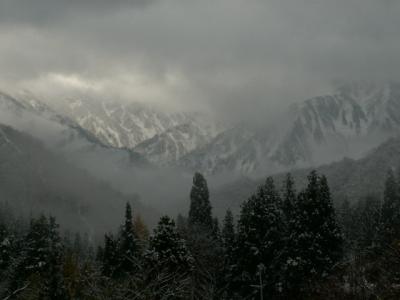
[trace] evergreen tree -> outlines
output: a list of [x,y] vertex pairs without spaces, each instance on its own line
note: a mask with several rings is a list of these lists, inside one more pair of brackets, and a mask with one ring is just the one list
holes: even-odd
[[29,231],[24,241],[23,259],[18,267],[18,277],[24,280],[28,278],[32,274],[43,274],[48,271],[50,266],[51,248],[50,226],[47,218],[43,214],[37,219],[31,219]]
[[384,195],[381,216],[381,224],[380,237],[381,241],[379,251],[377,251],[377,255],[382,254],[379,261],[380,267],[381,281],[379,284],[379,288],[383,291],[387,290],[388,294],[388,298],[399,298],[400,296],[398,289],[393,289],[393,286],[399,286],[400,282],[400,262],[399,258],[400,248],[400,187],[399,182],[396,178],[393,171],[391,169],[388,173],[385,184]]
[[342,234],[343,234],[345,245],[346,243],[346,248],[350,248],[349,247],[353,248],[353,243],[356,237],[355,236],[356,225],[354,213],[349,201],[346,197],[340,206],[339,210],[338,211],[338,222],[340,226]]
[[232,297],[232,291],[234,290],[233,283],[234,270],[235,260],[234,254],[236,238],[235,230],[234,225],[234,219],[231,210],[227,210],[223,223],[222,233],[221,233],[223,249],[223,258],[224,256],[223,265],[223,276],[222,287],[226,293],[223,296],[224,299],[228,299]]
[[12,255],[11,250],[12,252],[12,236],[5,224],[0,224],[0,276],[2,275],[3,271],[5,271],[9,265]]
[[219,230],[212,218],[212,209],[209,198],[209,193],[206,180],[200,173],[195,173],[193,180],[193,184],[190,195],[190,207],[188,219],[188,230],[187,239],[188,247],[195,260],[195,267],[192,276],[193,299],[205,299],[217,297],[218,291],[217,291],[221,275],[220,270],[222,267],[222,256],[221,252],[222,248],[218,235]]
[[316,286],[317,282],[327,277],[332,271],[332,267],[341,259],[342,251],[342,237],[335,218],[335,213],[332,204],[328,183],[324,176],[320,177],[313,170],[308,177],[308,184],[305,190],[298,195],[295,205],[293,218],[289,222],[289,243],[286,245],[287,249],[287,260],[285,266],[286,289],[292,292],[292,297],[295,295],[299,296],[301,292],[308,294],[312,286]]
[[[187,248],[185,242],[178,233],[174,221],[167,216],[163,216],[160,220],[157,227],[154,231],[154,233],[150,238],[149,245],[149,249],[146,254],[147,268],[149,271],[147,282],[152,282],[155,287],[152,297],[155,299],[173,299],[188,298],[190,293],[190,274],[194,264],[194,260]],[[167,289],[170,295],[165,294]]]
[[381,234],[383,246],[387,246],[396,241],[400,239],[400,195],[399,186],[393,171],[391,169],[388,173],[385,184],[383,204],[382,205],[382,225]]
[[48,270],[45,274],[44,279],[45,286],[41,291],[41,298],[51,300],[55,299],[59,300],[68,299],[66,288],[63,276],[63,246],[61,243],[61,238],[58,230],[59,226],[56,222],[55,217],[49,217],[49,235],[50,245],[48,260],[49,258],[49,266]]
[[160,219],[157,227],[154,231],[154,235],[150,237],[149,248],[147,255],[148,258],[160,268],[164,269],[165,268],[172,272],[179,270],[189,271],[192,268],[193,260],[188,250],[185,242],[179,234],[174,221],[166,215]]
[[283,209],[286,221],[290,220],[293,214],[294,207],[296,199],[296,196],[295,183],[290,173],[288,173],[285,180],[284,184],[283,193]]
[[280,264],[280,259],[283,243],[283,216],[281,206],[281,199],[274,185],[273,179],[270,176],[266,181],[250,199],[243,204],[239,220],[237,250],[236,256],[238,268],[238,284],[240,287],[239,293],[244,297],[260,297],[263,292],[271,297],[278,292]]
[[40,299],[65,299],[67,296],[62,272],[63,248],[58,230],[58,225],[53,217],[47,218],[43,215],[36,219],[32,219],[30,225],[29,231],[23,243],[24,247],[21,257],[15,270],[13,279],[11,281],[10,290],[15,290],[21,287],[27,281],[32,283],[31,289],[36,289]]
[[225,249],[229,249],[232,250],[234,245],[235,239],[235,235],[234,220],[232,212],[230,209],[228,209],[224,218],[223,226],[222,231],[222,238],[224,246]]
[[202,227],[206,230],[212,231],[213,221],[211,212],[212,208],[209,199],[209,192],[207,182],[201,173],[196,173],[194,176],[192,189],[190,195],[190,199],[189,222],[189,226],[197,226]]
[[120,233],[119,250],[120,264],[119,268],[121,272],[129,274],[133,273],[137,267],[136,259],[139,254],[139,250],[138,239],[135,232],[133,222],[131,205],[127,202],[125,213],[125,221]]
[[358,208],[358,213],[359,215],[357,223],[357,232],[354,238],[357,243],[358,250],[361,251],[365,254],[375,252],[379,243],[380,228],[381,222],[381,204],[379,199],[373,195],[369,195],[360,204]]
[[214,218],[213,220],[212,233],[211,231],[212,236],[216,241],[220,241],[221,236],[220,225],[219,227],[219,222],[218,218]]
[[102,274],[108,277],[117,277],[120,275],[118,271],[119,271],[120,260],[118,248],[118,243],[111,234],[105,234],[104,249],[100,248],[98,252],[98,257],[102,259]]

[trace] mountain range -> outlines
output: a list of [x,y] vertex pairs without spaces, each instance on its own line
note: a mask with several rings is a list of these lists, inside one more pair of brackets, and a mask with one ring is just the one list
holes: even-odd
[[[331,94],[297,102],[291,105],[273,120],[256,125],[249,122],[222,124],[204,113],[165,111],[142,104],[95,100],[90,98],[43,100],[28,92],[15,94],[0,93],[0,123],[6,126],[3,132],[14,130],[38,142],[45,153],[51,153],[69,165],[85,172],[96,181],[107,183],[112,190],[117,190],[127,197],[135,196],[136,200],[172,213],[186,209],[188,191],[193,172],[198,171],[205,173],[212,183],[216,208],[222,210],[241,201],[267,175],[283,173],[287,171],[300,172],[325,165],[319,169],[328,175],[329,179],[337,177],[333,170],[345,174],[357,174],[343,182],[333,179],[336,195],[355,198],[361,195],[349,195],[342,191],[349,184],[356,184],[356,178],[362,179],[362,168],[371,165],[384,169],[388,168],[392,151],[397,155],[394,146],[389,147],[386,142],[396,145],[391,138],[398,136],[400,125],[400,83],[373,84],[364,82],[343,85]],[[382,154],[382,165],[369,163],[374,152],[377,162]],[[13,144],[7,144],[8,135],[3,135],[3,145],[8,145],[9,155]],[[375,174],[370,168],[365,170],[368,174]],[[364,190],[365,182],[358,185],[363,188],[353,190]]]
[[378,85],[363,83],[353,83],[341,87],[331,95],[317,97],[291,105],[282,115],[275,124],[255,129],[241,125],[222,132],[209,143],[183,157],[178,163],[187,168],[194,170],[200,170],[209,174],[214,174],[222,172],[236,172],[244,175],[274,173],[293,169],[318,165],[342,159],[343,157],[360,158],[384,141],[398,133],[400,128],[400,85],[393,83]]
[[290,105],[275,121],[255,126],[245,122],[227,125],[222,125],[203,114],[192,112],[167,112],[140,104],[133,103],[127,104],[109,101],[79,100],[58,101],[57,112],[66,116],[95,137],[104,145],[132,150],[155,165],[177,167],[191,172],[200,171],[209,175],[232,173],[255,177],[268,173],[274,173],[292,169],[314,166],[342,159],[343,157],[360,158],[372,149],[397,133],[400,128],[400,84],[395,83],[377,84],[362,82],[344,84],[330,95],[320,96]]
[[197,112],[180,112],[168,111],[138,103],[125,103],[120,101],[116,102],[89,98],[79,99],[74,98],[61,101],[48,102],[54,109],[73,120],[81,127],[95,136],[104,144],[113,147],[130,149],[141,154],[149,161],[159,165],[167,165],[178,160],[183,156],[207,143],[219,133],[220,128],[208,120],[206,116]]

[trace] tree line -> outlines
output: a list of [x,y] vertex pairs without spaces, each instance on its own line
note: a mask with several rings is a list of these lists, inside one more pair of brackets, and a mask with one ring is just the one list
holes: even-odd
[[304,189],[297,191],[292,176],[288,173],[281,187],[277,187],[271,176],[243,203],[237,218],[229,209],[221,222],[213,215],[207,181],[199,172],[194,175],[190,198],[190,207],[187,215],[179,215],[174,219],[168,216],[162,216],[151,234],[140,217],[135,217],[130,204],[126,204],[124,221],[115,233],[106,233],[103,242],[95,248],[88,235],[60,234],[59,227],[54,218],[45,216],[33,217],[28,222],[12,216],[11,211],[5,204],[0,207],[0,299],[287,299],[395,299],[400,297],[400,181],[391,170],[388,174],[383,197],[369,196],[353,205],[345,199],[341,206],[335,209],[326,177],[311,171]]

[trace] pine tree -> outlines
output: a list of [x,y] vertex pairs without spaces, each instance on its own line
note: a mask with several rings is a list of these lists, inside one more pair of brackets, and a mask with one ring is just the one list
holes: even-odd
[[43,274],[49,270],[50,264],[51,248],[50,229],[48,220],[43,214],[37,219],[31,219],[29,231],[23,242],[24,247],[21,261],[18,265],[16,275],[19,279],[20,282],[26,280],[31,274]]
[[219,230],[213,220],[212,213],[212,209],[209,198],[209,193],[206,180],[200,173],[195,173],[193,180],[193,184],[190,195],[190,207],[188,219],[188,230],[187,239],[188,247],[195,260],[195,267],[192,275],[193,299],[204,299],[217,297],[217,288],[220,276],[220,271],[222,264],[221,245],[220,240],[216,236]]
[[12,236],[5,224],[0,224],[0,277],[2,274],[2,272],[6,270],[11,260],[12,255],[11,250],[12,252]]
[[357,242],[357,248],[365,254],[371,254],[376,251],[379,243],[380,228],[381,222],[381,204],[379,199],[372,195],[368,195],[365,199],[359,206],[358,209],[359,215],[357,225],[358,230],[355,238]]
[[227,299],[232,298],[233,282],[235,259],[234,254],[236,238],[234,223],[234,219],[231,210],[227,210],[223,223],[222,234],[221,232],[223,251],[223,269],[222,289],[224,289],[225,294],[222,298]]
[[385,184],[383,204],[382,207],[382,227],[381,232],[382,242],[383,246],[387,246],[395,241],[400,239],[400,195],[399,186],[394,174],[394,173],[391,169],[388,173]]
[[14,272],[14,277],[11,281],[10,290],[15,290],[19,288],[28,280],[33,282],[31,289],[36,289],[40,299],[66,299],[67,295],[62,272],[63,248],[58,230],[58,225],[53,217],[47,218],[43,215],[36,219],[32,219],[30,225],[29,231],[23,243],[24,247],[21,258]]
[[238,229],[238,237],[236,257],[238,266],[238,274],[240,290],[239,291],[242,297],[260,297],[261,293],[263,292],[271,297],[278,292],[278,277],[280,266],[280,259],[283,243],[283,215],[281,207],[281,199],[274,185],[273,179],[269,177],[253,196],[242,205]]
[[291,174],[289,173],[288,173],[285,180],[284,184],[283,193],[283,209],[286,221],[290,220],[292,217],[295,203],[296,199],[296,195],[295,184]]
[[387,290],[388,293],[393,293],[387,298],[398,298],[400,293],[395,289],[393,290],[392,286],[398,286],[400,283],[400,262],[398,258],[400,247],[400,185],[391,169],[388,173],[385,184],[383,204],[382,204],[380,237],[381,241],[379,250],[376,254],[382,253],[380,259],[381,280],[380,287],[383,290]]
[[[190,277],[194,264],[194,260],[187,248],[185,242],[178,233],[174,221],[167,216],[163,216],[160,220],[157,227],[154,232],[149,241],[149,249],[145,256],[147,263],[146,269],[150,270],[146,282],[151,282],[154,287],[152,298],[157,299],[169,298],[174,299],[188,299],[190,292]],[[166,291],[168,289],[168,295]]]
[[350,231],[351,231],[352,228],[354,230],[353,226],[355,225],[354,222],[353,209],[349,202],[348,198],[345,198],[341,204],[338,210],[338,221],[341,228],[341,230],[346,241],[348,241],[352,240],[352,235]]
[[111,234],[106,234],[104,238],[105,238],[104,243],[104,249],[99,248],[98,254],[98,258],[102,259],[102,274],[108,277],[116,277],[120,276],[119,271],[120,260],[118,248],[118,243]]
[[136,259],[139,254],[139,250],[138,239],[135,232],[133,222],[131,205],[127,202],[125,213],[125,221],[120,233],[119,250],[120,264],[119,268],[121,272],[129,274],[133,273],[137,267]]
[[217,241],[220,241],[221,237],[221,232],[219,224],[219,222],[218,218],[214,218],[213,221],[212,231],[211,234],[213,238]]
[[289,242],[286,246],[287,258],[285,265],[286,289],[292,292],[292,296],[310,292],[310,286],[316,286],[317,282],[327,277],[331,272],[331,268],[341,259],[342,251],[342,238],[340,230],[336,222],[334,209],[333,208],[328,184],[325,176],[319,177],[315,171],[312,171],[308,177],[308,184],[305,190],[298,195],[295,205],[294,211],[294,215],[289,222]]
[[194,176],[192,189],[190,195],[191,200],[189,214],[189,226],[198,226],[203,228],[212,232],[213,222],[211,211],[212,210],[209,198],[209,192],[207,182],[201,173],[196,173]]
[[188,250],[185,242],[179,234],[174,221],[166,215],[160,219],[157,227],[154,231],[154,234],[150,237],[149,248],[147,255],[148,258],[160,268],[164,269],[165,268],[172,272],[183,270],[187,272],[192,268],[193,260]]
[[58,230],[59,226],[56,222],[55,217],[50,217],[48,226],[49,230],[50,249],[49,250],[49,267],[47,273],[45,273],[44,280],[45,286],[41,291],[41,295],[42,299],[46,299],[50,300],[55,299],[63,300],[64,299],[68,299],[66,288],[63,276],[63,246],[61,243],[61,238]]
[[232,212],[230,209],[228,209],[225,216],[223,224],[222,233],[222,237],[225,250],[226,249],[233,249],[233,247],[235,240],[235,235],[234,220]]

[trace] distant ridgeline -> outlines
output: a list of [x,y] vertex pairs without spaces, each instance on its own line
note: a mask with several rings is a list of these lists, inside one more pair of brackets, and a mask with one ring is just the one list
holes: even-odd
[[[383,193],[384,189],[384,179],[389,169],[400,170],[400,138],[392,138],[371,151],[363,158],[357,160],[346,158],[337,162],[321,166],[316,168],[318,172],[326,176],[330,184],[334,206],[340,206],[346,200],[353,204],[355,204],[367,196],[372,195],[380,197]],[[232,183],[217,188],[213,191],[213,204],[218,215],[223,214],[225,207],[231,207],[234,212],[239,210],[242,200],[247,195],[259,185],[263,181],[246,178],[241,178]],[[303,188],[307,183],[306,176],[312,169],[300,169],[291,172],[299,188]],[[285,174],[279,174],[273,176],[276,182],[281,185],[285,178]]]

